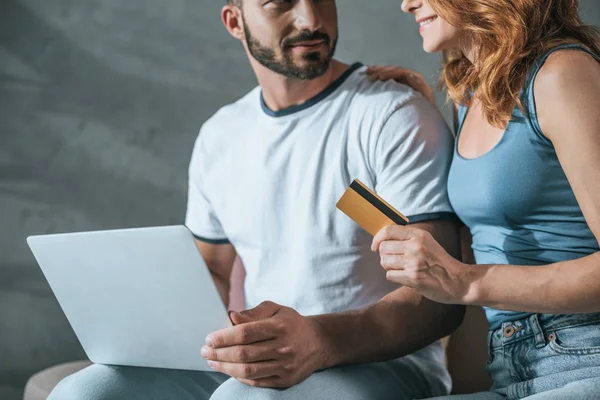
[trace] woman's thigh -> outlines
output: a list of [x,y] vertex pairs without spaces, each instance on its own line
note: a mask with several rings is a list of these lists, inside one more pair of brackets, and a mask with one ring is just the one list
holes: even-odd
[[561,388],[544,392],[524,398],[523,400],[596,400],[600,398],[600,377],[598,378],[592,378],[570,383]]

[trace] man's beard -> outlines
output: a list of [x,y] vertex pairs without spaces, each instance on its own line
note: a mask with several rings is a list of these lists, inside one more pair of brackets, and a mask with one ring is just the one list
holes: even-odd
[[289,49],[291,45],[302,42],[318,40],[322,40],[329,46],[330,51],[323,59],[319,51],[306,53],[302,57],[307,62],[307,66],[300,66],[296,64],[291,56],[282,51],[280,60],[273,49],[263,46],[251,33],[249,28],[244,20],[243,22],[247,45],[250,53],[260,64],[269,69],[288,78],[304,80],[311,80],[319,77],[325,74],[328,70],[336,48],[337,42],[337,37],[331,46],[331,38],[327,34],[319,32],[302,32],[296,37],[285,39],[282,44],[283,49]]

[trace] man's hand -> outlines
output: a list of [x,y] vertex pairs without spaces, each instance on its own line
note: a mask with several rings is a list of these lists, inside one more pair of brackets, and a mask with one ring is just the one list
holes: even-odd
[[293,309],[270,302],[265,302],[253,309],[239,313],[231,312],[230,316],[235,326],[210,334],[206,339],[206,344],[200,352],[214,370],[228,375],[246,384],[258,387],[287,388],[300,383],[321,367],[321,359],[322,349],[318,321],[302,316]]

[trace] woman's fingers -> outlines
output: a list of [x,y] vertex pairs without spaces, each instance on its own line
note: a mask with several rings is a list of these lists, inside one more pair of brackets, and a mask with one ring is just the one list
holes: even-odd
[[422,74],[415,71],[409,69],[396,66],[376,66],[372,67],[368,67],[366,73],[370,76],[372,80],[378,79],[382,80],[386,80],[393,79],[403,83],[412,81],[413,82],[427,83]]
[[398,270],[391,270],[386,272],[386,279],[391,282],[401,285],[409,287],[414,288],[414,282],[409,278],[409,274],[404,271]]
[[410,255],[386,254],[382,254],[380,257],[380,262],[382,267],[387,270],[401,270],[410,273],[422,273],[429,270],[428,263],[427,261],[418,256]]
[[407,69],[401,68],[393,67],[391,68],[385,69],[380,72],[380,76],[382,80],[386,80],[393,79],[401,83],[405,83],[409,81],[411,76],[413,75],[413,71]]
[[401,83],[406,83],[408,76],[414,72],[413,71],[403,68],[395,66],[376,66],[374,67],[370,67],[367,69],[367,73],[370,77],[368,78],[373,81],[378,80],[385,81],[393,79]]
[[383,69],[389,67],[387,66],[383,66],[378,65],[374,66],[368,66],[366,72],[367,75],[371,75],[382,70]]
[[378,72],[379,78],[384,81],[390,79],[399,80],[405,80],[410,73],[410,71],[399,67],[393,66],[382,67]]
[[406,263],[405,257],[399,255],[391,254],[384,254],[386,255],[381,255],[380,259],[380,263],[383,268],[387,271],[396,270],[404,270]]
[[375,236],[372,243],[372,251],[380,251],[380,246],[382,242],[387,241],[403,241],[410,240],[414,229],[403,226],[397,225],[389,225],[384,228],[379,232]]
[[412,70],[395,66],[373,66],[367,68],[366,73],[371,81],[387,81],[391,79],[408,86],[420,93],[431,102],[435,105],[435,95],[433,89],[429,84],[422,74]]
[[390,67],[376,67],[376,68],[372,70],[367,72],[370,81],[382,81],[382,74]]
[[409,253],[411,249],[410,242],[408,241],[389,240],[381,242],[379,246],[379,254],[398,255],[403,255]]

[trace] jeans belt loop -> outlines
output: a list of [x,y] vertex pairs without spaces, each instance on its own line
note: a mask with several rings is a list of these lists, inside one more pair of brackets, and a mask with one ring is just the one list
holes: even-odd
[[535,336],[535,340],[536,348],[541,348],[546,346],[546,339],[541,325],[539,319],[538,314],[533,314],[529,319],[529,321]]
[[495,331],[492,330],[488,331],[487,342],[488,360],[491,362],[493,358],[493,354],[494,350],[493,345],[493,336],[494,332]]

